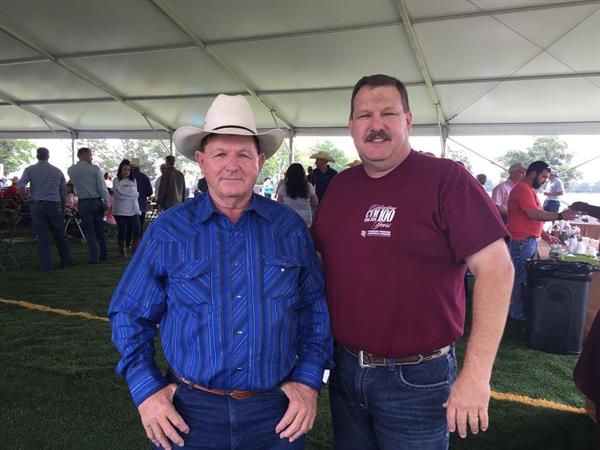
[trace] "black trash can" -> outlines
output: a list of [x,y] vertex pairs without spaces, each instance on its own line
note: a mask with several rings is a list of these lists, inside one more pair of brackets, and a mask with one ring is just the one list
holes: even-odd
[[526,326],[529,343],[531,348],[557,354],[578,354],[582,351],[583,337],[583,331],[590,284],[593,274],[597,269],[591,264],[571,262],[562,262],[551,260],[529,260],[526,264],[527,269]]

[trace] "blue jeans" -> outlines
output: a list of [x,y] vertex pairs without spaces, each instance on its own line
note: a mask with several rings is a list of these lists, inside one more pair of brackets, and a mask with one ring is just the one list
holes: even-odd
[[447,354],[435,359],[418,364],[392,367],[361,368],[356,357],[337,345],[334,355],[336,366],[332,373],[330,383],[330,396],[335,446],[336,450],[373,450],[377,449],[392,450],[443,450],[448,448],[449,438],[445,409],[442,405],[448,398],[451,386],[456,377],[456,362],[453,349]]
[[511,257],[515,270],[513,287],[509,312],[509,316],[513,319],[522,321],[526,320],[524,294],[524,284],[527,279],[527,274],[525,262],[533,257],[537,248],[537,239],[534,237],[530,237],[523,240],[511,240],[509,246]]
[[38,238],[37,245],[37,250],[39,263],[42,270],[48,271],[52,270],[52,258],[50,252],[49,231],[51,231],[60,256],[61,262],[64,267],[72,264],[69,246],[67,242],[64,226],[64,217],[60,202],[44,201],[35,201],[31,206],[31,214],[32,224]]
[[546,199],[544,202],[543,207],[544,211],[554,212],[558,213],[560,208],[560,200],[550,199]]
[[81,219],[81,225],[87,242],[90,258],[90,262],[96,263],[100,260],[106,260],[108,255],[107,245],[103,217],[104,219],[104,206],[101,199],[80,199],[78,204],[79,210],[79,215]]
[[131,237],[135,240],[139,240],[141,235],[140,230],[140,221],[138,215],[129,216],[125,216],[115,215],[114,217],[117,223],[118,233],[117,240],[124,242],[128,236],[131,243]]
[[178,383],[173,402],[176,409],[190,428],[189,434],[179,433],[185,443],[184,447],[173,446],[173,448],[194,449],[244,450],[248,449],[275,450],[299,450],[304,448],[304,437],[291,443],[286,439],[280,439],[274,429],[287,410],[288,400],[282,390],[278,387],[243,400],[237,400],[230,397],[196,390],[171,377],[170,381]]

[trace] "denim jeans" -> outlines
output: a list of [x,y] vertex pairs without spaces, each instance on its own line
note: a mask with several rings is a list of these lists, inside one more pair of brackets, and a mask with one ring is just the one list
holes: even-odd
[[107,245],[103,220],[104,214],[104,208],[102,200],[98,199],[80,199],[78,204],[79,208],[79,215],[81,219],[81,225],[87,242],[90,258],[90,262],[96,263],[100,260],[106,260],[108,255]]
[[447,354],[435,359],[418,364],[386,367],[361,368],[356,357],[337,345],[334,355],[336,366],[333,370],[330,381],[330,396],[335,448],[339,450],[376,450],[443,450],[448,448],[449,438],[445,409],[442,405],[448,398],[451,386],[456,377],[456,362],[453,349]]
[[554,212],[558,213],[560,208],[560,200],[550,199],[546,199],[543,205],[543,210],[545,211]]
[[42,270],[48,271],[52,270],[52,258],[50,252],[49,231],[51,231],[60,256],[61,262],[64,267],[72,264],[69,246],[66,239],[64,217],[60,202],[44,201],[35,201],[31,206],[31,216],[33,227],[38,237],[37,250],[39,263]]
[[[274,429],[287,410],[288,400],[282,390],[278,387],[243,400],[237,400],[230,397],[196,390],[170,377],[170,381],[178,383],[173,402],[176,409],[190,428],[189,434],[179,433],[185,443],[184,447],[173,446],[173,448],[194,449],[244,450],[248,449],[275,450],[299,450],[304,448],[304,437],[291,443],[286,439],[280,439]],[[157,449],[162,447],[152,447]]]
[[117,241],[126,241],[126,237],[130,236],[129,237],[131,243],[131,238],[136,239],[140,239],[140,223],[138,215],[129,216],[125,216],[115,215],[114,217],[117,223],[118,233]]
[[523,240],[511,240],[509,246],[511,257],[515,270],[513,287],[509,312],[509,316],[513,319],[523,321],[526,319],[524,293],[524,287],[527,277],[525,262],[533,257],[537,248],[537,239],[534,237],[530,237]]

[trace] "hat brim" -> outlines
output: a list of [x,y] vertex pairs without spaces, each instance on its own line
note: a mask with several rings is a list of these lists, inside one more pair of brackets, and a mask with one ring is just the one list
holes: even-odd
[[175,145],[179,152],[191,160],[195,161],[195,152],[199,150],[201,141],[209,134],[238,135],[241,136],[256,136],[259,142],[260,149],[267,159],[274,155],[282,144],[284,137],[284,132],[279,129],[273,129],[263,133],[258,133],[255,135],[248,131],[237,128],[229,128],[225,127],[214,131],[205,130],[191,126],[184,126],[177,129],[173,135],[173,140]]
[[318,153],[316,153],[309,156],[309,158],[314,159],[319,159],[327,161],[333,163],[335,163],[335,160],[330,156],[323,155]]

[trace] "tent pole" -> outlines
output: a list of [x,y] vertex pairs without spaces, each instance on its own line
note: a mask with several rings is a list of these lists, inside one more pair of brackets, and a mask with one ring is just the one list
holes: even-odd
[[294,161],[294,147],[293,149],[294,140],[295,130],[291,129],[288,131],[289,139],[289,145],[288,162],[288,166],[291,165]]
[[169,131],[169,150],[171,155],[173,155],[173,132],[171,131]]
[[76,164],[75,163],[75,154],[76,140],[78,136],[78,133],[72,132],[71,135],[71,149],[72,165]]

